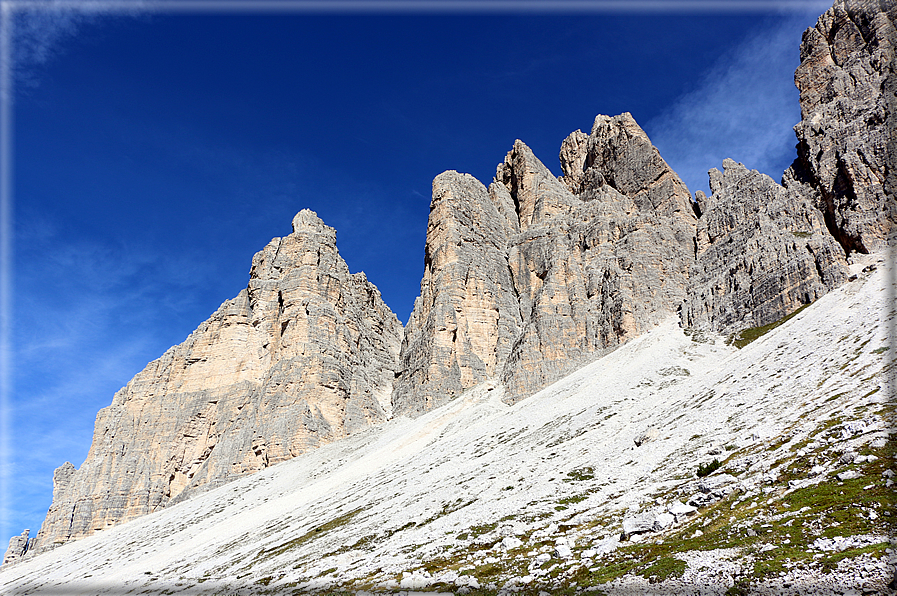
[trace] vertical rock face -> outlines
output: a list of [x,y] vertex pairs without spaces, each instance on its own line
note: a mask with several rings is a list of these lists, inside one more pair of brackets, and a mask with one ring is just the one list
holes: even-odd
[[[675,313],[682,300],[693,251],[691,241],[695,220],[689,205],[690,194],[628,113],[614,118],[598,116],[590,136],[574,131],[562,145],[561,156],[564,178],[556,180],[523,143],[517,142],[496,175],[520,209],[520,232],[510,239],[508,255],[523,318],[521,330],[501,376],[511,400],[522,398],[565,375],[623,341],[640,334]],[[610,184],[613,179],[624,191]]]
[[820,212],[797,191],[785,189],[768,177],[731,160],[724,160],[722,173],[715,169],[710,171],[711,198],[699,197],[703,209],[695,238],[696,261],[691,270],[687,299],[683,305],[681,316],[684,326],[727,332],[774,322],[803,305],[811,302],[846,280],[848,273],[843,251],[826,229]]
[[433,183],[433,193],[425,249],[425,271],[421,286],[421,295],[416,301],[406,329],[400,357],[402,370],[396,381],[393,403],[396,413],[418,415],[450,400],[463,390],[496,374],[507,357],[520,325],[520,314],[506,257],[508,238],[517,222],[509,198],[496,196],[470,175],[449,171],[436,177]]
[[798,139],[798,158],[782,179],[785,187],[803,190],[824,213],[827,226],[846,251],[868,252],[882,246],[891,232],[897,228],[897,203],[891,177],[897,166],[897,149],[894,132],[897,127],[897,83],[895,73],[895,47],[897,43],[897,1],[883,0],[865,2],[838,0],[803,36],[800,52],[802,61],[795,74],[795,82],[800,92],[802,120],[795,128]]
[[296,215],[291,235],[273,240],[253,258],[249,286],[224,304],[181,344],[172,348],[131,380],[97,416],[92,446],[83,465],[77,470],[68,462],[55,473],[53,502],[37,538],[37,548],[43,549],[143,515],[197,491],[258,470],[387,418],[402,333],[401,325],[363,274],[351,274],[336,249],[335,232],[309,210]]
[[674,315],[685,294],[685,284],[693,256],[694,217],[687,188],[665,162],[629,114],[611,118],[598,116],[591,135],[576,131],[563,143],[560,156],[565,176],[559,180],[518,140],[499,168],[488,190],[468,176],[448,171],[435,179],[421,294],[407,326],[401,357],[404,369],[395,389],[393,403],[396,414],[418,415],[490,376],[499,376],[507,388],[506,399],[515,402],[577,368],[600,353]]
[[29,551],[33,538],[30,542],[29,537],[30,529],[25,529],[21,535],[11,537],[7,551],[6,551],[2,562],[3,566],[19,560]]

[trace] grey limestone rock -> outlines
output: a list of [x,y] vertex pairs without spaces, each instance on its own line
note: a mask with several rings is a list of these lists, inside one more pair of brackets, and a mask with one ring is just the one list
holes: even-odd
[[644,512],[623,519],[622,524],[622,539],[627,539],[633,535],[654,531],[654,524],[656,516],[653,512]]
[[561,146],[561,161],[566,175],[559,181],[521,140],[516,142],[499,167],[488,190],[468,175],[446,172],[434,181],[421,294],[406,327],[401,358],[403,368],[392,399],[395,413],[417,415],[445,402],[484,379],[497,375],[506,387],[505,400],[511,403],[527,396],[674,314],[682,300],[693,253],[694,216],[686,187],[665,162],[629,114],[611,118],[598,116],[591,136],[575,131]]
[[34,539],[29,540],[30,529],[25,529],[21,535],[11,537],[7,551],[5,553],[2,564],[6,565],[22,559],[30,549]]
[[508,238],[515,230],[514,208],[509,195],[500,188],[487,189],[470,175],[449,171],[435,177],[425,249],[425,270],[421,290],[406,328],[400,356],[401,368],[392,398],[395,414],[418,415],[452,399],[463,390],[497,374],[507,358],[520,327],[521,316],[506,255]]
[[646,134],[638,125],[629,112],[613,117],[597,115],[590,134],[587,138],[581,131],[575,131],[563,142],[560,155],[561,165],[564,175],[561,179],[571,191],[577,194],[600,185],[602,181],[633,200],[641,211],[654,212],[659,215],[680,218],[693,223],[693,209],[690,192],[678,176],[663,159]]
[[727,332],[771,323],[814,300],[845,281],[849,274],[843,252],[826,229],[820,212],[799,192],[782,187],[768,177],[731,160],[724,160],[724,172],[710,170],[711,197],[705,199],[695,238],[696,259],[690,274],[687,299],[683,304],[681,315],[684,326]]
[[[509,240],[508,258],[522,314],[522,327],[501,377],[508,390],[509,401],[525,397],[674,314],[684,295],[691,258],[694,217],[690,209],[674,216],[667,203],[635,200],[655,195],[651,180],[661,180],[660,184],[684,188],[677,176],[673,182],[665,174],[675,176],[630,117],[610,119],[599,115],[595,129],[601,136],[591,136],[585,144],[595,148],[608,137],[618,144],[617,153],[634,155],[632,162],[621,160],[603,164],[601,174],[596,165],[579,174],[567,167],[564,179],[576,179],[577,183],[568,185],[543,174],[538,184],[516,185],[512,182],[521,179],[522,165],[537,161],[525,144],[517,142],[496,177],[506,186],[522,214],[532,211],[537,217],[520,219],[520,232]],[[649,169],[643,179],[629,169],[647,170],[638,158],[643,152],[653,156],[650,162],[664,173]],[[633,196],[628,196],[604,181],[613,177],[627,181],[625,187]],[[571,138],[580,138],[573,132],[562,148],[562,155]],[[609,133],[610,125],[626,132]],[[542,209],[537,206],[552,205],[552,209]],[[589,163],[588,154],[582,163]]]
[[795,82],[800,92],[801,121],[795,128],[798,141],[798,157],[783,177],[785,187],[802,190],[823,212],[829,229],[846,251],[866,252],[880,248],[897,228],[897,202],[895,184],[897,168],[897,77],[895,71],[897,39],[897,4],[894,0],[838,0],[820,17],[815,26],[805,31],[800,49],[801,62],[795,73]]
[[197,328],[182,344],[175,346],[135,376],[97,416],[93,442],[86,460],[77,471],[69,462],[55,472],[53,502],[38,535],[36,549],[48,548],[154,511],[204,489],[269,466],[388,418],[402,327],[363,273],[352,274],[336,250],[336,232],[307,209],[294,217],[292,234],[274,239],[253,258],[248,286]]

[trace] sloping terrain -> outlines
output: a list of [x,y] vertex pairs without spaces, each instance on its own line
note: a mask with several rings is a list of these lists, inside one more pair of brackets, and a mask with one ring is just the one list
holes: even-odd
[[488,380],[449,403],[415,419],[397,418],[137,519],[4,568],[0,580],[3,594],[282,593],[332,590],[555,593],[597,589],[609,593],[837,593],[849,587],[881,594],[893,574],[893,551],[888,536],[895,513],[892,491],[893,444],[887,441],[893,419],[894,348],[887,337],[895,322],[893,255],[876,254],[856,257],[850,271],[858,278],[829,293],[753,341],[763,329],[741,332],[738,349],[719,336],[682,330],[673,319],[512,407],[503,403],[501,384]]

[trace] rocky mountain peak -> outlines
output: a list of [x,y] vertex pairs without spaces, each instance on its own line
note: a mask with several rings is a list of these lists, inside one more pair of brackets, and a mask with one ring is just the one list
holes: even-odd
[[558,180],[523,141],[517,140],[498,167],[488,190],[472,178],[450,170],[434,180],[421,295],[406,327],[402,355],[403,369],[393,397],[394,412],[417,415],[493,375],[506,385],[505,401],[515,402],[674,314],[682,300],[693,253],[694,216],[687,189],[662,159],[629,113],[612,118],[599,115],[591,137],[577,130],[561,144],[561,163],[566,175]]
[[559,215],[569,213],[577,202],[569,191],[533,153],[531,149],[520,140],[516,140],[511,150],[497,169],[495,180],[504,184],[516,206],[520,230],[524,230],[532,226],[549,220]]
[[[846,254],[882,249],[897,227],[894,142],[897,84],[894,74],[897,4],[892,0],[861,4],[838,0],[803,37],[800,66],[795,74],[803,120],[796,127],[798,156],[780,183],[729,158],[709,172],[711,196],[699,191],[694,205],[689,192],[630,113],[596,117],[589,135],[577,129],[561,143],[559,158],[563,176],[557,179],[524,142],[516,140],[487,188],[473,176],[448,169],[433,180],[420,293],[405,330],[363,273],[352,274],[336,247],[336,232],[308,209],[294,216],[291,235],[274,239],[253,257],[247,288],[225,303],[189,336],[138,373],[98,415],[90,454],[78,470],[68,461],[54,473],[53,502],[37,538],[15,537],[12,557],[43,550],[141,516],[398,416],[420,417],[480,384],[479,393],[514,404],[662,324],[729,334],[779,321],[844,283],[851,276]],[[637,438],[636,447],[659,436],[654,428]]]
[[612,117],[598,114],[588,138],[580,131],[573,132],[561,145],[561,166],[564,173],[563,182],[574,192],[578,194],[597,184],[583,186],[584,178],[589,174],[599,185],[606,183],[621,193],[633,199],[641,210],[655,212],[661,215],[678,217],[693,224],[693,211],[690,192],[678,176],[663,159],[644,131],[629,112]]
[[335,245],[335,230],[325,224],[318,216],[316,212],[308,209],[303,209],[292,219],[292,227],[293,233],[310,232],[322,234],[328,237],[333,236],[333,242]]
[[381,299],[379,291],[362,275],[352,275],[336,249],[335,232],[310,211],[302,210],[293,220],[293,234],[274,239],[253,258],[247,287],[204,322],[184,341],[150,364],[113,397],[112,404],[98,413],[91,452],[78,470],[68,462],[55,473],[53,502],[36,540],[38,550],[73,540],[153,511],[202,491],[264,468],[388,418],[402,332],[401,324]]

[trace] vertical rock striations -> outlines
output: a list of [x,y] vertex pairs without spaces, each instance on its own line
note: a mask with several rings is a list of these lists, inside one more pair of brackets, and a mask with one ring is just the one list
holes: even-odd
[[336,233],[309,210],[295,216],[291,235],[273,240],[253,258],[248,287],[226,302],[181,344],[172,348],[131,380],[97,416],[92,446],[84,463],[77,471],[69,462],[55,472],[53,502],[37,538],[37,548],[44,549],[137,517],[183,498],[192,491],[212,486],[263,468],[387,418],[403,328],[363,273],[351,274],[336,249]]
[[447,171],[435,179],[421,293],[407,326],[401,359],[404,367],[392,400],[396,414],[418,415],[490,376],[499,376],[507,388],[506,399],[513,402],[538,390],[607,350],[674,315],[685,294],[685,285],[693,256],[694,217],[689,192],[628,113],[614,118],[598,116],[590,136],[578,131],[569,136],[560,149],[564,177],[557,180],[524,143],[517,141],[498,169],[488,190],[469,176]]
[[846,251],[868,252],[884,245],[889,234],[897,228],[897,207],[893,182],[888,180],[897,166],[897,148],[894,132],[897,128],[895,58],[897,38],[897,1],[881,0],[864,2],[837,0],[804,35],[800,49],[801,63],[795,74],[795,82],[799,90],[802,120],[795,128],[798,141],[798,157],[783,178],[784,186],[804,191],[824,213],[827,226]]
[[451,400],[460,392],[496,374],[507,357],[520,325],[520,314],[506,257],[508,236],[513,232],[516,220],[509,198],[494,195],[470,175],[448,171],[435,177],[425,249],[425,270],[421,285],[421,296],[417,298],[406,329],[400,357],[402,369],[397,379],[392,401],[395,411],[402,414],[417,415]]
[[593,359],[597,355],[673,316],[682,300],[693,251],[691,240],[695,223],[687,189],[628,113],[615,117],[598,116],[589,136],[574,131],[561,146],[562,179],[555,179],[523,143],[517,142],[498,171],[496,179],[503,184],[520,210],[520,233],[510,239],[508,257],[523,315],[523,326],[501,376],[511,400],[523,398]]
[[711,197],[698,192],[695,200],[630,114],[597,117],[589,135],[575,130],[562,142],[559,161],[564,175],[557,179],[522,141],[515,142],[488,188],[467,174],[448,171],[434,179],[421,292],[405,330],[362,273],[352,275],[336,249],[335,232],[308,210],[294,217],[292,234],[272,241],[253,258],[249,285],[188,337],[132,379],[98,415],[90,453],[79,470],[68,462],[55,471],[52,504],[37,538],[13,537],[5,560],[10,561],[136,517],[186,498],[191,494],[282,461],[396,414],[416,416],[443,404],[487,378],[501,379],[509,403],[527,396],[612,348],[678,313],[684,326],[730,332],[774,322],[846,280],[846,254],[881,249],[897,227],[897,150],[895,146],[897,1],[838,1],[804,35],[796,78],[803,119],[796,127],[798,156],[780,184],[729,159],[710,173]]
[[25,529],[21,535],[11,537],[9,543],[8,548],[5,553],[3,559],[2,564],[7,565],[15,562],[23,558],[29,551],[35,540],[29,538],[30,529]]
[[728,159],[723,162],[724,172],[710,170],[711,197],[698,196],[702,211],[695,240],[696,260],[691,270],[687,299],[683,305],[681,316],[683,325],[723,332],[764,325],[776,321],[802,305],[812,302],[847,279],[848,273],[843,251],[826,229],[820,212],[798,192],[783,188],[767,176]]

